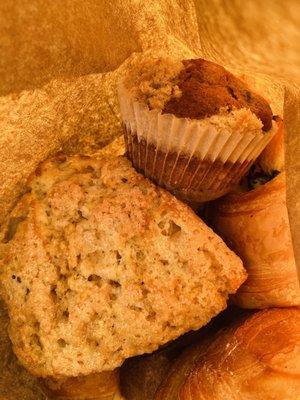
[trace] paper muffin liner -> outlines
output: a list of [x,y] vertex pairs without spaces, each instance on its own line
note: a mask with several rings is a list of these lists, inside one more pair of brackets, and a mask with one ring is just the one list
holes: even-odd
[[128,156],[136,169],[159,185],[167,189],[183,200],[194,203],[200,203],[218,198],[233,189],[247,172],[255,160],[272,138],[276,131],[276,125],[274,121],[272,129],[267,132],[240,132],[218,131],[213,124],[204,127],[199,120],[180,118],[170,114],[163,114],[158,110],[150,110],[139,102],[132,100],[124,86],[119,85],[119,94],[122,118],[125,128],[125,142]]

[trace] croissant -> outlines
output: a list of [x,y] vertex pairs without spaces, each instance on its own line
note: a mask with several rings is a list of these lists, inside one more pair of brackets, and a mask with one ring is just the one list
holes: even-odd
[[234,302],[243,308],[263,308],[273,306],[283,307],[300,305],[300,291],[295,262],[286,203],[286,190],[284,168],[284,125],[282,119],[275,117],[279,128],[276,134],[272,140],[261,154],[252,170],[252,175],[248,176],[248,186],[254,190],[247,192],[235,192],[216,202],[212,205],[209,212],[212,225],[242,259],[248,274],[248,278],[233,298]]
[[242,320],[236,325],[221,331],[215,336],[208,338],[183,353],[173,365],[167,377],[156,393],[155,400],[266,400],[299,400],[300,396],[300,309],[293,308],[262,310]]
[[48,379],[41,379],[40,382],[42,388],[47,395],[58,400],[122,400],[123,398],[120,393],[119,388],[119,372],[117,368],[116,370],[85,376],[56,380],[50,378]]
[[212,224],[227,243],[242,259],[248,274],[248,278],[233,298],[234,302],[243,308],[264,308],[274,306],[282,307],[300,305],[300,292],[290,232],[286,201],[285,174],[281,173],[277,177],[265,184],[249,192],[239,192],[231,194],[215,203],[212,215]]

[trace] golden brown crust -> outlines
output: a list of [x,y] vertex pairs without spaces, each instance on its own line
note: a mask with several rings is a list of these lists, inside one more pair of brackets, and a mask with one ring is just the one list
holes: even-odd
[[251,91],[244,82],[237,78],[221,66],[212,62],[203,59],[183,60],[184,67],[179,74],[177,84],[181,93],[179,97],[172,97],[164,106],[163,113],[170,113],[182,118],[202,119],[219,113],[222,108],[230,109],[237,108],[248,108],[263,122],[263,131],[268,131],[272,126],[272,111],[268,103],[259,95]]
[[291,306],[300,305],[300,291],[291,238],[286,203],[285,177],[283,173],[266,184],[248,192],[231,194],[213,204],[211,210],[212,224],[229,246],[239,254],[243,261],[248,273],[248,278],[234,297],[234,301],[243,308],[263,308],[273,306]]
[[300,310],[296,308],[289,309],[273,309],[259,312],[241,321],[237,325],[222,331],[214,337],[209,337],[198,345],[188,350],[176,361],[167,378],[156,394],[155,400],[171,400],[175,399],[182,400],[245,400],[298,400],[300,391]]

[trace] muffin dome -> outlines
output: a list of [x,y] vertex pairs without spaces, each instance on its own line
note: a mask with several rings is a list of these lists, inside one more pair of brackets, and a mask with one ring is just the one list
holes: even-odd
[[167,101],[163,108],[162,112],[173,114],[177,117],[199,119],[206,118],[219,113],[220,110],[224,108],[230,111],[233,109],[247,108],[251,110],[263,124],[263,130],[268,131],[272,126],[272,111],[268,103],[261,96],[250,91],[246,84],[225,69],[221,66],[209,61],[202,59],[195,59],[182,61],[184,67],[180,72],[176,83],[181,95],[176,97],[174,96]]

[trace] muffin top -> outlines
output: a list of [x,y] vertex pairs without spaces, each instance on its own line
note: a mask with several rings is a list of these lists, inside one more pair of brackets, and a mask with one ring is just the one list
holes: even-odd
[[125,86],[129,87],[131,92],[138,100],[143,102],[151,109],[161,109],[163,113],[172,114],[180,118],[202,119],[228,111],[244,108],[249,109],[262,123],[262,129],[267,132],[272,126],[272,111],[267,101],[257,94],[251,91],[246,84],[221,66],[203,59],[176,61],[168,59],[154,59],[140,65],[125,82]]

